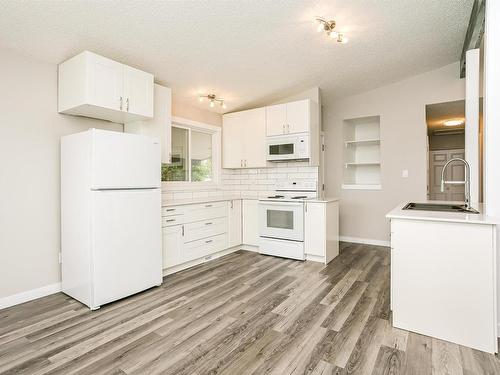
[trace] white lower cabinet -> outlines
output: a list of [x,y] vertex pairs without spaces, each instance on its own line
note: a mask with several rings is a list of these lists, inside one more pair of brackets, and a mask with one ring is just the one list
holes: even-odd
[[181,258],[183,243],[184,243],[183,236],[183,225],[176,225],[169,227],[163,227],[163,269],[168,268],[176,265],[181,263]]
[[324,201],[319,202],[305,202],[305,221],[304,219],[305,232],[304,247],[306,255],[306,260],[318,261],[327,264],[339,254],[339,205],[338,201]]
[[391,303],[394,327],[404,329],[491,353],[497,352],[496,291],[496,258],[495,225],[401,219],[391,219]]
[[213,236],[190,242],[184,244],[184,245],[181,257],[181,262],[186,262],[210,255],[223,249],[227,248],[227,237],[225,233],[219,235]]
[[242,203],[242,217],[243,239],[243,244],[248,245],[255,246],[259,246],[259,235],[258,212],[258,200],[254,199],[244,199]]
[[229,201],[228,206],[228,246],[231,247],[237,246],[242,244],[242,203],[241,199]]
[[223,201],[163,207],[162,212],[163,238],[163,266],[166,273],[175,272],[181,269],[186,268],[210,259],[212,255],[241,244],[241,199],[229,201]]

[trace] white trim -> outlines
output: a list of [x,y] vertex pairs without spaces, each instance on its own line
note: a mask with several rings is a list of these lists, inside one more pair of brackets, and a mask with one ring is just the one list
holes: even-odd
[[237,246],[225,249],[209,255],[171,267],[163,270],[163,276],[165,276],[187,269],[195,266],[201,264],[208,262],[237,251],[241,249],[241,246]]
[[241,250],[243,250],[255,252],[260,252],[260,250],[258,246],[252,245],[247,245],[243,244],[239,246]]
[[209,130],[212,132],[219,132],[223,129],[219,126],[211,125],[209,124],[196,121],[180,117],[173,116],[172,119],[172,123],[174,123],[183,126],[187,126],[191,128],[197,128],[202,129]]
[[210,188],[214,189],[220,187],[221,172],[221,134],[222,128],[217,126],[212,125],[179,117],[172,117],[172,127],[180,128],[188,130],[188,174],[189,178],[191,178],[191,131],[197,131],[206,133],[212,135],[212,181],[201,182],[185,181],[162,181],[162,190],[166,191],[171,190],[202,189]]
[[358,243],[363,244],[367,244],[379,246],[383,246],[390,247],[390,241],[386,241],[373,239],[369,239],[353,237],[345,236],[340,236],[340,241],[347,242]]
[[12,295],[6,297],[0,298],[0,309],[8,308],[9,307],[23,303],[43,297],[60,292],[61,292],[61,283],[59,282],[53,284],[47,285],[36,289],[30,290]]

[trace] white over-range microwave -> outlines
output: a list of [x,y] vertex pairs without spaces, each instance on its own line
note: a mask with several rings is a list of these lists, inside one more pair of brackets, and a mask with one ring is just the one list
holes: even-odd
[[310,158],[309,139],[309,133],[300,133],[293,135],[287,135],[271,136],[267,137],[267,161],[273,161],[302,160]]

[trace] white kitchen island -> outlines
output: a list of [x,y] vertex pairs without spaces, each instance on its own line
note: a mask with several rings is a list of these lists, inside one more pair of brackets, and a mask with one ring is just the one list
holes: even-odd
[[405,204],[401,204],[385,216],[391,220],[391,304],[393,326],[491,353],[497,352],[496,244],[495,227],[500,221],[482,214],[474,214],[428,211],[403,210]]

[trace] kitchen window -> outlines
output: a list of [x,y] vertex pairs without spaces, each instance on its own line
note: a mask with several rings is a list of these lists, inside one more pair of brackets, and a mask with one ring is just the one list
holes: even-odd
[[162,164],[162,182],[182,185],[187,183],[206,184],[213,184],[217,183],[219,166],[220,144],[220,129],[216,127],[186,120],[173,121],[171,132],[171,163],[167,164]]

